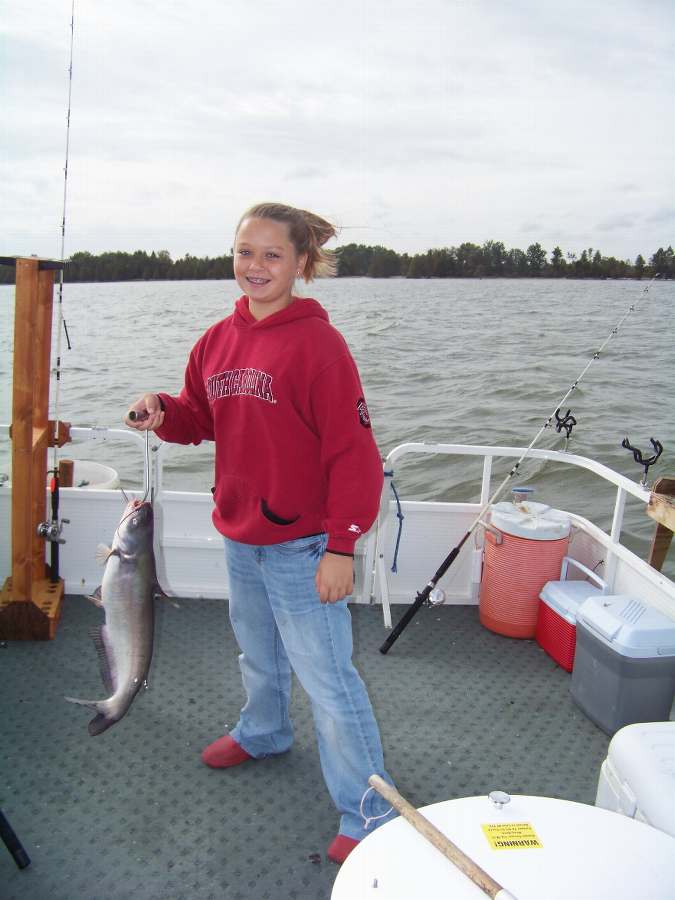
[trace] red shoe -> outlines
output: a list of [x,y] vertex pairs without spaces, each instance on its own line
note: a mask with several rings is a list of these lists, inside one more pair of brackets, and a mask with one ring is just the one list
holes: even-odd
[[327,855],[328,859],[335,863],[342,864],[360,841],[339,833],[332,842],[327,851]]
[[218,739],[209,745],[202,751],[201,758],[204,763],[209,766],[215,768],[225,768],[235,766],[253,758],[233,739],[228,734]]

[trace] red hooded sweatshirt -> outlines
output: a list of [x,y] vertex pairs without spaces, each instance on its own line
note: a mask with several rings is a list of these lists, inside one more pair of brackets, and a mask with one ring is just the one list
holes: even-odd
[[246,295],[237,300],[233,314],[208,329],[193,348],[186,369],[184,386],[178,398],[160,393],[166,417],[157,434],[162,440],[185,444],[216,440],[214,525],[223,535],[246,544],[269,545],[325,531],[329,534],[328,551],[352,555],[356,539],[370,528],[377,515],[383,480],[382,462],[375,441],[356,365],[341,334],[329,322],[328,313],[313,299],[295,298],[290,306],[257,322],[250,314]]

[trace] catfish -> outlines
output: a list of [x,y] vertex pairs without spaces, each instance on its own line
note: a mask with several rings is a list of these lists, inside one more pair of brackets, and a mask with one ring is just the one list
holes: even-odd
[[89,722],[88,729],[91,736],[101,734],[124,717],[139,690],[146,684],[153,651],[155,594],[164,594],[158,583],[153,547],[153,511],[151,503],[135,499],[128,502],[115,533],[111,547],[99,545],[96,559],[105,566],[102,584],[89,599],[105,611],[105,623],[90,632],[98,653],[102,679],[109,696],[103,700],[85,700],[67,697],[67,701],[93,709],[97,715]]

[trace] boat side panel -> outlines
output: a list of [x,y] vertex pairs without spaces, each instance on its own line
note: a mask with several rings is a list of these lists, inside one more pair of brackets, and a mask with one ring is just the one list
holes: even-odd
[[[228,582],[222,538],[211,522],[212,499],[210,494],[187,492],[163,492],[153,503],[155,515],[155,555],[159,580],[164,592],[173,596],[218,599],[228,597]],[[93,592],[101,583],[102,571],[95,559],[97,544],[111,544],[124,504],[121,493],[116,490],[85,490],[74,488],[60,490],[60,514],[70,522],[64,525],[63,536],[66,541],[60,552],[60,575],[64,578],[66,594],[85,594]],[[9,537],[0,541],[0,584],[11,575],[11,488],[3,487],[0,491],[0,533]],[[365,561],[369,541],[374,541],[374,534],[360,538],[356,548],[354,602],[369,602],[370,579],[365,577]],[[141,496],[139,492],[128,492],[130,497]],[[49,554],[45,543],[46,560]]]
[[[396,562],[397,572],[392,572],[399,527],[396,504],[391,502],[384,522],[380,545],[384,565],[377,568],[379,572],[385,571],[390,603],[411,603],[417,594],[431,579],[448,553],[462,538],[475,518],[479,508],[476,504],[463,504],[405,501],[400,505],[404,518]],[[480,553],[472,536],[453,565],[439,583],[446,593],[448,604],[474,604],[478,602],[479,558]],[[379,576],[374,591],[376,602],[382,602],[382,584]],[[481,540],[480,530],[474,535]]]

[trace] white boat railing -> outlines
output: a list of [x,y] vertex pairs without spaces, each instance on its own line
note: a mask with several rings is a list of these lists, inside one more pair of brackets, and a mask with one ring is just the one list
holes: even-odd
[[[390,472],[406,456],[434,454],[483,457],[480,501],[472,502],[400,501],[408,519],[405,536],[407,558],[405,573],[392,576],[390,566],[395,541],[397,505],[389,496],[389,485],[385,482],[380,517],[369,533],[361,538],[357,546],[357,591],[353,600],[360,603],[381,602],[386,625],[391,625],[391,602],[411,603],[414,598],[413,579],[421,580],[416,589],[421,589],[450,550],[454,539],[459,539],[491,497],[490,489],[495,459],[521,457],[525,449],[519,447],[430,443],[408,443],[397,446],[386,456],[385,471]],[[212,495],[208,492],[166,490],[163,475],[165,460],[174,445],[151,441],[152,451],[145,466],[142,493],[149,488],[157,510],[157,552],[165,571],[165,586],[171,592],[193,596],[222,596],[222,543],[211,521]],[[637,574],[655,595],[663,594],[665,605],[675,609],[675,584],[622,545],[620,541],[627,497],[632,497],[647,505],[650,495],[649,490],[594,460],[563,451],[539,449],[529,451],[528,458],[556,462],[584,469],[617,488],[609,534],[579,515],[569,513],[573,524],[584,531],[604,552],[604,577],[612,590],[617,580],[617,567],[623,565],[618,582],[625,587],[627,570]],[[464,550],[453,567],[454,603],[476,603],[480,573],[479,547],[474,547],[474,558],[461,563]],[[146,436],[129,428],[71,427],[71,437],[78,442],[113,443],[120,441],[135,446],[144,455]],[[72,489],[62,491],[62,504],[75,503],[81,514],[87,502],[97,497],[108,517],[113,516],[118,504],[103,499],[116,492]],[[67,590],[77,590],[98,577],[98,572],[92,575],[81,566]],[[65,532],[67,540],[79,541],[74,522]],[[200,573],[189,573],[195,559],[199,560]],[[421,548],[412,546],[416,527]],[[7,569],[8,556],[0,560],[0,568]],[[0,435],[8,433],[8,426],[0,425]],[[63,564],[67,564],[68,555],[64,547]],[[100,527],[109,529],[110,517]],[[424,538],[424,528],[433,539]],[[74,512],[61,513],[72,518]]]
[[[586,533],[604,552],[604,576],[610,593],[615,590],[617,583],[617,568],[620,563],[639,573],[639,578],[651,585],[652,595],[649,599],[672,616],[675,609],[675,587],[672,581],[640,559],[620,542],[627,497],[630,495],[646,505],[650,497],[649,490],[595,460],[564,451],[544,449],[533,449],[528,452],[528,458],[556,462],[584,469],[615,486],[616,490],[611,528],[608,534],[583,517],[570,512],[572,524]],[[418,454],[433,454],[483,457],[483,464],[480,499],[478,503],[426,504],[430,507],[445,506],[453,507],[465,515],[467,525],[458,535],[459,539],[492,497],[491,484],[494,459],[522,457],[525,449],[517,447],[428,443],[407,443],[395,447],[385,458],[385,471],[393,475],[396,463],[406,456]],[[386,497],[383,502],[377,530],[373,594],[382,604],[385,624],[391,626],[390,606],[392,578],[388,564],[391,560],[391,549],[385,551],[384,542],[392,543],[393,519],[397,511],[397,504]],[[455,602],[477,602],[477,579],[474,573],[481,560],[474,558],[474,565],[467,565],[459,586],[455,591]],[[401,501],[402,511],[417,511],[425,504],[413,501]],[[426,581],[418,586],[422,589],[453,545],[449,544],[445,553],[438,558],[437,565],[426,574]],[[626,573],[622,573],[621,585],[631,582]]]
[[[480,505],[485,505],[490,498],[489,489],[493,458],[505,457],[521,457],[526,448],[500,446],[447,444],[435,443],[407,443],[396,446],[386,457],[385,468],[389,468],[404,455],[415,453],[432,454],[446,454],[484,456],[484,462]],[[648,490],[624,476],[596,461],[564,451],[541,449],[532,449],[527,454],[528,458],[556,461],[586,469],[616,485],[618,489],[616,510],[621,503],[618,495],[621,491],[631,494],[647,504],[650,494]]]

